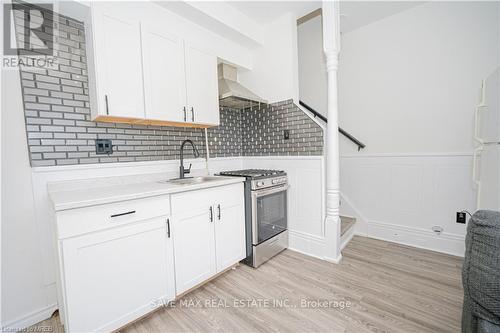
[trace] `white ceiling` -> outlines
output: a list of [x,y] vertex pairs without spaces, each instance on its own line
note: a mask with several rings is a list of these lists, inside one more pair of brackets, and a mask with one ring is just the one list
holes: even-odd
[[226,2],[259,24],[267,24],[285,13],[292,12],[298,18],[299,18],[321,7],[321,1],[316,1],[313,0],[309,1],[230,1]]
[[345,33],[395,14],[424,3],[421,1],[341,1],[340,5],[341,19],[341,31]]
[[[345,33],[408,9],[425,2],[421,1],[341,1],[340,7],[341,15],[341,31]],[[226,2],[248,17],[259,24],[267,24],[282,15],[288,12],[293,12],[297,19],[321,7],[321,1],[309,0],[311,1],[263,1],[259,0],[253,1],[240,1],[235,0]]]

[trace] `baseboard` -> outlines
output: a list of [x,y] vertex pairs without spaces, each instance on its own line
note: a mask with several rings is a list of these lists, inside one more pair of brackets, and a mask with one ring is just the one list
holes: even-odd
[[331,263],[338,264],[342,261],[342,255],[341,252],[337,258],[330,258],[326,257],[322,258],[324,260]]
[[324,259],[325,243],[324,238],[319,237],[295,231],[289,230],[289,249],[303,254],[321,259]]
[[376,221],[367,221],[366,233],[355,233],[359,235],[415,247],[444,253],[456,256],[463,257],[465,252],[465,237],[460,235],[445,233],[438,235],[431,231],[399,225],[395,225]]
[[10,332],[22,330],[28,327],[36,324],[51,317],[54,312],[58,308],[57,304],[53,304],[32,312],[24,316],[11,321],[6,323],[2,323],[2,331],[10,331]]
[[444,253],[462,257],[464,256],[465,248],[465,237],[461,235],[446,233],[436,234],[430,230],[424,230],[424,229],[392,224],[368,219],[352,202],[347,196],[341,193],[344,212],[343,210],[342,215],[351,215],[355,217],[357,221],[354,227],[354,233],[358,235],[388,241],[415,247]]

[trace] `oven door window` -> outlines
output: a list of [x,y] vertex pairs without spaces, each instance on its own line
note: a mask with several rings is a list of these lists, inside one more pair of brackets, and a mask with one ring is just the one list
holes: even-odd
[[287,191],[285,190],[274,193],[257,197],[256,202],[257,209],[256,210],[258,241],[259,244],[269,239],[287,229]]

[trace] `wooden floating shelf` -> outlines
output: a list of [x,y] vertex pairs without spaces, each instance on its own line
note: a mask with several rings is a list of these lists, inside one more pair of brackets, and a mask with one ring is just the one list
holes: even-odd
[[124,123],[128,124],[162,126],[180,127],[197,128],[205,128],[214,127],[214,125],[198,124],[179,122],[166,121],[158,120],[150,120],[144,119],[132,118],[113,116],[99,116],[92,120],[96,122],[115,123]]

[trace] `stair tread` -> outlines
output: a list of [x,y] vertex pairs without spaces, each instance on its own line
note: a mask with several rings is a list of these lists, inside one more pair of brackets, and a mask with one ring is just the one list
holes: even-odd
[[345,234],[348,230],[352,228],[356,222],[356,219],[351,217],[341,216],[340,215],[341,223],[341,236]]

